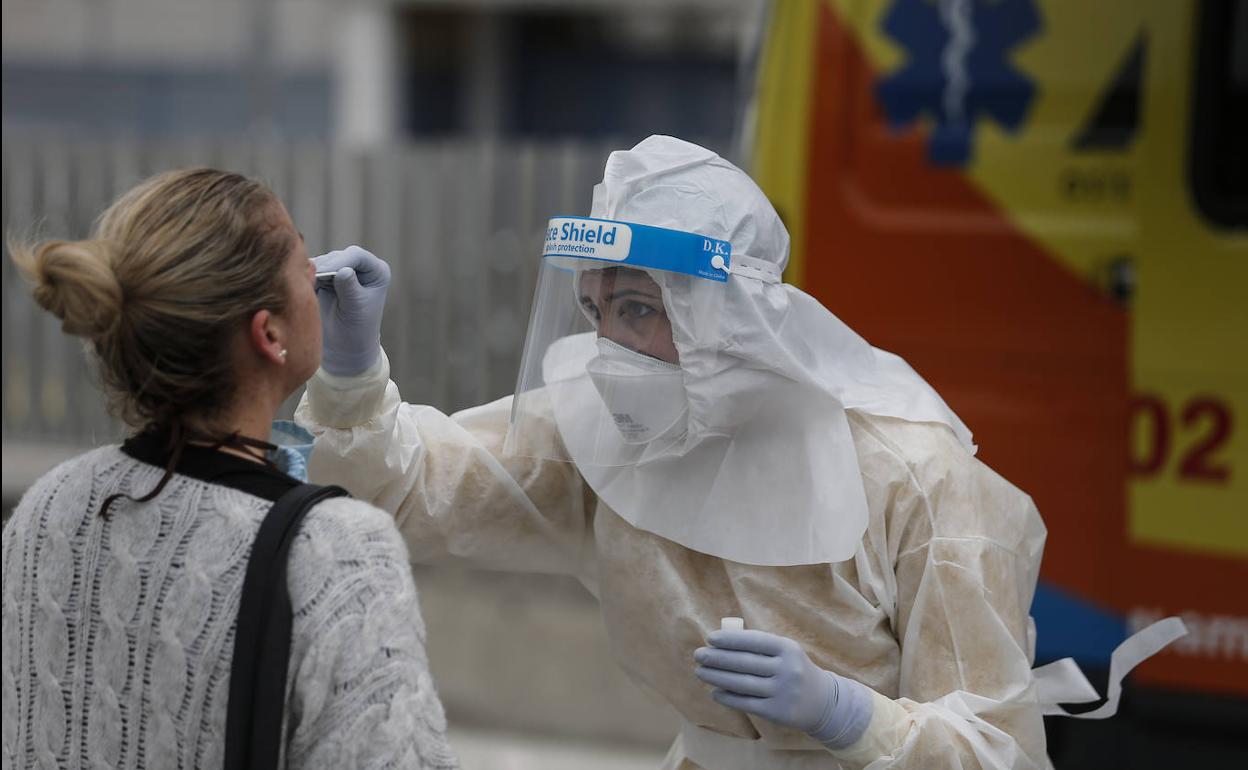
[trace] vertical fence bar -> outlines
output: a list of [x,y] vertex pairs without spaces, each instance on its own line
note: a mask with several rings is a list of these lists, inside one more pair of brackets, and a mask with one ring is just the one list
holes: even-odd
[[3,428],[6,435],[24,430],[29,409],[29,376],[26,370],[25,348],[28,343],[24,314],[26,310],[23,300],[26,288],[10,258],[6,237],[11,234],[23,239],[27,234],[23,229],[29,224],[19,198],[27,200],[29,179],[18,171],[19,158],[28,157],[24,143],[7,141],[3,142],[3,192],[2,196],[3,216],[3,230],[6,236],[3,276]]
[[[32,305],[32,313],[36,316],[37,340],[32,354],[34,372],[37,378],[35,389],[38,423],[42,435],[56,439],[62,438],[66,398],[65,361],[67,341],[60,331],[60,323],[52,314],[40,312]],[[43,238],[65,237],[65,215],[68,198],[64,159],[53,146],[40,142],[35,152],[39,194],[37,200]]]
[[433,172],[437,193],[434,197],[434,209],[437,213],[430,227],[433,243],[434,278],[432,331],[430,363],[434,381],[432,403],[440,409],[450,411],[453,407],[451,384],[456,373],[450,336],[453,305],[453,284],[456,279],[454,264],[456,256],[452,251],[449,235],[454,229],[453,210],[456,201],[451,157],[446,145],[440,145],[433,161]]
[[329,194],[327,185],[326,152],[323,146],[303,142],[294,148],[291,172],[292,180],[291,189],[287,204],[296,226],[303,234],[309,252],[313,257],[330,249],[326,214],[328,207],[327,202]]
[[433,147],[422,145],[410,149],[405,159],[406,241],[407,252],[404,257],[409,266],[403,281],[404,341],[401,347],[391,348],[395,358],[400,355],[410,356],[414,363],[410,379],[411,399],[444,407],[442,387],[445,375],[445,362],[438,358],[439,351],[436,341],[445,302],[445,292],[440,290],[444,254],[439,240],[441,215],[438,172],[440,156]]
[[470,193],[476,204],[470,211],[480,219],[478,224],[471,224],[472,218],[466,217],[465,237],[468,256],[475,268],[471,286],[476,291],[471,300],[472,322],[471,339],[474,345],[474,367],[477,376],[476,387],[471,397],[471,405],[485,403],[493,398],[492,383],[491,351],[489,335],[494,305],[491,289],[492,268],[496,263],[497,257],[490,248],[493,236],[498,230],[497,214],[499,210],[494,204],[493,188],[499,163],[498,143],[490,138],[478,143],[476,151],[468,153],[474,160],[471,177],[472,183]]
[[[403,248],[402,207],[402,166],[394,161],[397,152],[392,146],[370,152],[366,160],[366,179],[368,208],[363,212],[364,218],[360,244],[388,262],[392,270],[391,285],[395,290],[404,284],[406,274],[411,267]],[[407,346],[399,341],[399,330],[409,322],[408,313],[411,297],[395,296],[396,302],[389,303],[383,321],[382,340],[394,340],[399,351]],[[411,359],[405,356],[392,358],[392,374],[398,374],[395,380],[403,390],[410,385]]]
[[[75,180],[70,228],[73,237],[87,237],[92,233],[95,220],[112,201],[112,180],[108,157],[108,145],[97,141],[81,143],[73,149]],[[100,377],[91,358],[84,350],[78,357],[80,375],[75,376],[75,397],[71,399],[71,407],[79,411],[79,427],[73,430],[74,438],[83,437],[91,445],[103,444],[116,439],[120,434],[120,427],[108,416],[105,397],[99,387]]]

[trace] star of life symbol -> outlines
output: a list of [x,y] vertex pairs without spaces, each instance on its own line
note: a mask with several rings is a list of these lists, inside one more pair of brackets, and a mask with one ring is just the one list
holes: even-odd
[[877,83],[876,94],[891,127],[902,130],[925,114],[934,124],[928,140],[928,158],[936,165],[964,166],[972,156],[975,119],[985,114],[1011,133],[1019,131],[1037,89],[1031,79],[1015,68],[1008,58],[1013,49],[1040,30],[1041,22],[1033,0],[895,0],[883,22],[883,30],[908,51],[906,64]]

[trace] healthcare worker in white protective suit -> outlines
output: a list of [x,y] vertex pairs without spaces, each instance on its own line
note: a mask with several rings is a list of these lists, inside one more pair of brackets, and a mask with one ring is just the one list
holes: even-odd
[[[551,219],[516,395],[452,415],[402,402],[378,340],[388,267],[358,246],[318,258],[318,270],[338,272],[321,293],[325,339],[324,368],[311,382],[296,417],[317,436],[309,474],[393,512],[414,560],[575,575],[599,598],[614,657],[637,683],[674,706],[684,721],[665,766],[687,768],[1028,768],[1048,766],[1042,715],[1054,700],[1085,701],[1097,696],[1070,665],[1047,680],[1032,673],[1035,629],[1028,615],[1045,538],[1045,528],[1030,498],[976,459],[969,430],[901,358],[873,348],[808,295],[781,282],[790,240],[774,209],[748,176],[707,149],[657,135],[609,157],[588,218]],[[718,630],[727,615],[744,618],[745,630]]]

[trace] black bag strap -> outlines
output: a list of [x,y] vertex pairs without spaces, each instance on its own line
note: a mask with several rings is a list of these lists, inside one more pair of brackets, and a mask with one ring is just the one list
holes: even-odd
[[270,770],[277,768],[284,738],[282,731],[292,627],[292,609],[286,579],[286,566],[290,548],[303,517],[314,505],[326,499],[349,495],[342,487],[302,484],[290,490],[275,502],[262,523],[248,561],[241,597],[235,638],[227,708],[224,769],[229,770]]

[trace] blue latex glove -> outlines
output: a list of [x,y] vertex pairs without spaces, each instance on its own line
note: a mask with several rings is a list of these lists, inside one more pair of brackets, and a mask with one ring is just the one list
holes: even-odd
[[699,647],[693,655],[699,665],[694,672],[698,678],[715,687],[711,695],[718,703],[807,733],[830,748],[843,748],[857,741],[871,720],[872,702],[869,689],[859,683],[820,668],[811,661],[798,643],[791,639],[757,630],[718,630],[708,636],[709,647]]
[[323,334],[321,366],[330,374],[342,376],[356,375],[370,368],[380,357],[380,331],[386,293],[390,278],[390,269],[384,261],[360,247],[353,245],[343,250],[333,251],[313,259],[317,272],[336,272],[331,280],[318,280],[317,290]]

